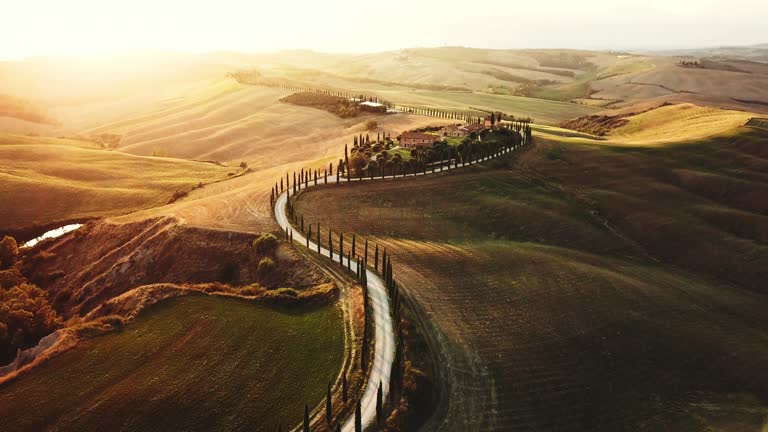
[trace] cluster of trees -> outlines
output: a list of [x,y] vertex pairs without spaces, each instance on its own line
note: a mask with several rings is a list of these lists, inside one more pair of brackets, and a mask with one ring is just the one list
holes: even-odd
[[42,338],[60,326],[60,319],[49,301],[47,292],[28,282],[20,273],[18,259],[18,245],[13,237],[5,236],[0,243],[0,364],[7,364],[15,357],[18,351],[32,347]]
[[503,149],[508,149],[519,144],[529,142],[531,137],[530,124],[527,120],[499,122],[502,113],[491,113],[490,119],[493,129],[483,129],[480,133],[473,132],[457,146],[453,146],[435,136],[435,142],[429,148],[411,148],[406,158],[401,152],[391,152],[394,144],[389,135],[378,134],[375,140],[368,135],[354,136],[352,150],[345,146],[344,158],[339,160],[337,167],[338,172],[343,173],[347,178],[380,177],[417,174],[444,168],[449,169],[470,163],[479,158],[489,156]]
[[695,59],[691,60],[685,59],[681,59],[683,60],[678,61],[678,65],[682,67],[686,67],[699,68],[703,67],[702,63],[699,60]]
[[321,93],[304,91],[292,94],[281,99],[282,102],[291,103],[297,105],[311,107],[324,110],[343,118],[357,117],[363,111],[386,112],[386,108],[374,109],[375,107],[370,107],[362,105],[350,99]]

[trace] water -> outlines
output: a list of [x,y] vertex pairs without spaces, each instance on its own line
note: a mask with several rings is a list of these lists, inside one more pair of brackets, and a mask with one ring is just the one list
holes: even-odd
[[70,224],[46,232],[42,235],[24,243],[21,247],[27,248],[32,247],[44,239],[55,238],[72,231],[78,229],[84,225],[82,224]]

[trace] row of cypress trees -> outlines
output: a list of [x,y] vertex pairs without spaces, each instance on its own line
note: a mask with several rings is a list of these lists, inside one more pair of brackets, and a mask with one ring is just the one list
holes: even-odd
[[[250,75],[244,72],[231,74],[239,83],[270,88],[277,88],[297,92],[309,92],[343,98],[349,100],[364,101],[378,103],[390,109],[408,113],[445,119],[460,120],[469,123],[481,123],[484,117],[474,114],[483,110],[471,108],[469,111],[449,110],[427,107],[422,107],[393,102],[374,95],[357,94],[344,90],[328,88],[311,87],[285,80],[268,79],[257,75]],[[494,113],[509,119],[528,122],[532,122],[532,118],[517,118],[511,115],[504,115],[500,113]]]
[[[377,242],[373,248],[373,271],[378,272],[385,284],[396,332],[395,351],[389,385],[389,402],[393,408],[401,393],[404,375],[404,342],[402,324],[402,299],[399,285],[394,275],[391,255],[384,246],[381,252]],[[370,302],[368,292],[369,240],[364,238],[362,255],[357,254],[358,242],[356,234],[351,236],[350,245],[345,255],[344,233],[340,232],[338,238],[338,248],[339,264],[355,275],[363,290],[364,328],[361,343],[361,360],[360,367],[363,373],[367,373],[370,354],[371,333],[372,329]],[[290,198],[291,190],[295,196],[302,188],[308,188],[310,181],[316,186],[320,180],[319,170],[301,170],[279,180],[271,189],[270,200],[271,208],[275,205],[276,198],[284,191],[288,194],[287,206],[288,214],[293,226],[297,225],[306,238],[306,247],[310,248],[309,239],[315,239],[317,252],[321,253],[322,241],[320,221],[315,224],[306,224],[303,214],[297,214]],[[376,408],[377,422],[381,425],[384,419],[383,382],[378,382]],[[325,404],[325,417],[329,428],[333,421],[332,385],[329,380]],[[520,123],[516,129],[522,136],[521,144],[529,144],[531,140],[530,124]],[[355,409],[355,432],[362,432],[361,406],[358,398]],[[342,376],[342,401],[346,405],[348,401],[348,384],[345,372]],[[303,427],[304,432],[310,432],[310,416],[309,405],[305,404]],[[329,228],[327,245],[331,259],[334,253],[333,233]],[[486,156],[496,156],[512,148],[506,146],[501,148],[494,149]],[[293,241],[293,229],[285,229],[286,240]],[[327,173],[333,174],[333,165],[324,171],[324,184],[327,184]],[[356,262],[356,269],[352,271],[351,264],[353,256]],[[339,421],[336,425],[337,432],[342,428]],[[278,431],[282,431],[282,425],[278,424]],[[458,167],[458,162],[453,166]]]

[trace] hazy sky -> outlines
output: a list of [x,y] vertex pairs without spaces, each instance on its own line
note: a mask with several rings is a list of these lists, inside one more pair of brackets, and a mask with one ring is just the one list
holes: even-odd
[[453,45],[493,48],[672,48],[768,42],[768,0],[538,0],[525,2],[505,0],[464,1],[412,0],[363,1],[359,0],[295,0],[264,2],[257,0],[22,0],[0,0],[0,58],[15,58],[38,55],[69,55],[100,54],[135,49],[166,49],[197,52],[220,50],[261,51],[301,48],[338,52],[359,52],[389,50],[407,47]]

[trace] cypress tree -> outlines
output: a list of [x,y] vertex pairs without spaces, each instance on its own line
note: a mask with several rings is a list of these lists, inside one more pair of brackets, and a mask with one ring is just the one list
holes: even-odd
[[368,240],[366,236],[364,246],[364,258],[367,263],[368,257]]
[[303,429],[304,432],[310,432],[310,428],[309,411],[308,404],[305,404],[304,418]]
[[332,260],[333,258],[332,256],[333,254],[332,234],[330,228],[329,230],[329,236],[328,240],[329,248],[329,256]]
[[303,213],[300,218],[300,223],[301,231],[303,234],[304,230],[304,218]]
[[343,267],[344,248],[343,243],[343,233],[340,232],[339,249],[340,263]]
[[377,389],[376,411],[377,418],[377,422],[380,426],[381,422],[382,424],[383,406],[382,408],[383,400],[382,402],[383,396],[382,391],[382,382],[380,381],[378,391]]
[[351,272],[351,255],[349,251],[347,254],[347,267]]
[[357,402],[355,414],[355,432],[362,432],[361,406],[359,399]]
[[282,432],[282,425],[280,421],[278,424],[277,432]]
[[332,420],[332,412],[331,391],[331,382],[329,381],[328,383],[326,399],[326,419],[328,424],[330,424]]
[[346,374],[344,374],[342,378],[342,397],[343,403],[347,403],[348,388],[348,384]]
[[317,251],[319,255],[321,252],[321,237],[320,224],[318,221],[317,226]]
[[356,236],[354,233],[352,239],[352,244],[351,251],[352,255],[356,255]]
[[378,272],[379,251],[379,249],[378,245],[377,243],[375,247],[374,258],[374,263],[375,271]]

